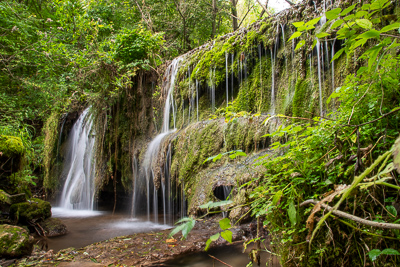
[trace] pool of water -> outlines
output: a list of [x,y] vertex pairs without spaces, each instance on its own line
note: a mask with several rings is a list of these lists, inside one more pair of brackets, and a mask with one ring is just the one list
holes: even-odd
[[[235,244],[233,245],[220,247],[211,249],[205,253],[205,251],[194,253],[187,254],[179,256],[171,260],[167,261],[163,263],[158,263],[151,267],[207,267],[205,266],[224,267],[228,266],[237,267],[244,267],[251,262],[248,256],[250,252],[251,248],[243,252],[243,244]],[[268,261],[268,266],[275,267],[280,267],[279,260],[277,257],[271,257],[269,253],[265,252],[261,252],[261,262],[260,266],[265,266]],[[258,266],[255,263],[251,266]]]
[[153,223],[140,218],[133,219],[124,214],[115,214],[113,215],[109,212],[73,210],[67,210],[59,208],[52,208],[53,217],[60,218],[66,225],[68,230],[68,234],[61,236],[48,238],[48,248],[57,251],[70,247],[80,248],[93,243],[109,239],[114,237],[127,235],[144,232],[157,231],[171,228],[171,226]]

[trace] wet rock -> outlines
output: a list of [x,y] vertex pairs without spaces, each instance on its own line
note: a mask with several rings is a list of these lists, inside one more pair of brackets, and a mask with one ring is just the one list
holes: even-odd
[[56,218],[49,218],[40,223],[41,226],[45,232],[45,235],[48,237],[52,237],[64,235],[68,233],[67,227],[60,219]]
[[0,257],[11,258],[21,257],[26,255],[30,255],[32,251],[33,247],[33,241],[34,241],[33,237],[29,235],[28,231],[23,228],[16,226],[9,225],[3,224],[5,225],[0,225]]
[[26,224],[32,222],[41,221],[51,217],[51,206],[49,202],[40,199],[32,198],[26,202],[14,204],[10,207],[10,217],[14,219],[19,223]]

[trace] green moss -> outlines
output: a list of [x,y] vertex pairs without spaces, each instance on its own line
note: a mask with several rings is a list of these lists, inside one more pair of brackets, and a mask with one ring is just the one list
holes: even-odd
[[308,116],[310,115],[305,112],[309,110],[310,100],[311,95],[310,94],[310,84],[307,80],[303,79],[299,79],[296,84],[295,88],[295,92],[293,100],[293,116],[298,117],[310,117]]
[[44,220],[51,217],[51,206],[49,202],[39,199],[33,198],[28,201],[11,205],[10,210],[10,216],[17,220],[19,222],[24,224],[37,221]]
[[56,156],[56,149],[58,138],[58,125],[60,114],[54,111],[49,117],[46,122],[44,128],[44,133],[45,137],[44,142],[43,160],[44,168],[44,178],[43,185],[46,191],[55,190],[58,183],[57,176],[52,174],[51,170],[55,162]]
[[7,225],[0,225],[0,257],[12,258],[19,257],[26,255],[28,255],[32,252],[33,244],[33,238],[29,236],[29,234],[26,230],[22,228],[17,226]]
[[11,158],[12,157],[21,156],[25,153],[25,148],[20,137],[10,136],[4,135],[0,135],[0,151],[3,155]]

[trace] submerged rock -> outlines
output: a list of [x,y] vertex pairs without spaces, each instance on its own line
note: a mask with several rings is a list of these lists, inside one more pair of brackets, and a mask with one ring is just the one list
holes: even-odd
[[53,237],[67,234],[68,232],[67,227],[60,219],[56,218],[49,218],[44,221],[45,222],[40,223],[41,226],[45,232],[45,235],[48,237]]
[[21,257],[26,255],[30,255],[32,251],[33,247],[33,237],[29,235],[28,231],[23,228],[16,226],[9,225],[3,224],[5,225],[0,225],[0,257],[11,258]]

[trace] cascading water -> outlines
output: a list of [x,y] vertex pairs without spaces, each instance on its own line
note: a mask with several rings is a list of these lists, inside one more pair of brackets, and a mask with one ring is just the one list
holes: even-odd
[[68,141],[68,150],[63,169],[63,173],[66,177],[61,196],[60,203],[60,208],[79,210],[93,210],[94,206],[94,169],[93,148],[95,140],[95,137],[92,132],[92,119],[87,108],[80,116],[72,128]]
[[[141,212],[145,210],[147,216],[147,220],[151,220],[151,212],[153,212],[154,220],[157,224],[160,209],[158,205],[159,201],[159,197],[162,197],[162,211],[164,224],[170,223],[172,222],[171,217],[174,211],[173,212],[171,181],[169,174],[170,156],[167,155],[167,161],[164,167],[169,169],[160,170],[160,172],[164,171],[164,175],[165,179],[161,179],[159,187],[155,182],[155,174],[157,166],[156,161],[157,161],[161,145],[165,137],[177,129],[170,130],[170,112],[172,108],[174,126],[175,128],[175,110],[173,98],[173,92],[175,85],[175,79],[179,69],[181,60],[184,58],[180,57],[173,60],[167,70],[163,88],[167,93],[167,97],[164,109],[162,132],[153,139],[148,146],[142,165],[141,172],[137,175],[137,167],[133,168],[135,178],[132,204],[133,206],[133,216],[137,217]],[[198,106],[198,84],[196,81],[196,100]],[[170,149],[167,154],[171,154]],[[144,203],[146,203],[146,207],[144,209]],[[162,190],[159,194],[158,190]]]
[[228,72],[228,59],[229,55],[228,52],[225,52],[226,64],[226,105],[228,108],[229,97],[228,92],[229,94],[229,87],[228,83],[229,81],[228,77],[229,79]]

